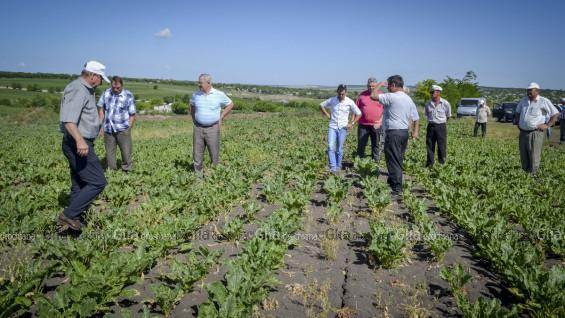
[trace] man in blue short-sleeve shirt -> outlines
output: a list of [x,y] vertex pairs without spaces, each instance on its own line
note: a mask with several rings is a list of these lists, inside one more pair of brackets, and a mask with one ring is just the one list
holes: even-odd
[[193,121],[193,158],[194,170],[200,178],[203,174],[203,162],[204,152],[207,147],[213,166],[219,164],[220,133],[222,121],[230,112],[234,105],[231,99],[223,92],[212,87],[211,75],[207,74],[201,74],[198,79],[199,90],[193,93],[189,103],[190,111]]

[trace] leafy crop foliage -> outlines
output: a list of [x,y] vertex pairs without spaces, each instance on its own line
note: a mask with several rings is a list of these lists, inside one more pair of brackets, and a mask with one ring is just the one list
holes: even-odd
[[518,148],[515,139],[466,140],[466,136],[472,128],[470,123],[457,123],[450,126],[449,164],[426,169],[418,163],[425,162],[425,145],[416,145],[408,150],[405,162],[406,171],[417,178],[431,194],[440,211],[462,227],[477,245],[479,254],[490,263],[520,302],[518,306],[521,311],[536,317],[556,317],[565,315],[565,267],[560,263],[547,268],[544,263],[545,252],[550,252],[561,256],[565,255],[565,225],[562,208],[565,204],[563,193],[564,175],[554,173],[565,169],[560,149],[545,148],[541,170],[537,178],[532,178],[520,169]]
[[[61,135],[50,125],[38,125],[31,129],[15,126],[1,130],[0,185],[0,232],[27,235],[29,239],[11,240],[1,237],[4,249],[27,247],[26,259],[13,261],[11,273],[3,272],[0,281],[0,316],[24,315],[34,305],[39,316],[82,317],[107,314],[120,299],[133,297],[136,291],[128,287],[139,281],[160,259],[171,259],[171,271],[160,278],[161,282],[153,287],[154,303],[164,313],[171,313],[179,296],[185,294],[193,283],[206,269],[189,260],[172,261],[171,256],[178,253],[178,248],[190,242],[197,228],[249,199],[254,184],[262,182],[266,175],[282,176],[282,188],[269,198],[285,207],[265,224],[267,232],[291,233],[302,226],[300,217],[323,164],[316,161],[323,156],[323,150],[316,147],[324,128],[322,119],[302,123],[297,115],[289,114],[269,117],[259,120],[244,119],[226,121],[222,137],[222,164],[214,169],[206,162],[206,179],[199,182],[190,168],[191,136],[187,136],[191,123],[185,119],[138,123],[133,132],[135,148],[136,170],[127,174],[116,171],[107,171],[108,186],[86,213],[86,225],[79,239],[50,239],[56,235],[55,220],[68,201],[69,181],[68,165],[60,150]],[[265,256],[255,267],[266,265],[270,270],[282,263],[282,255],[293,241],[284,237],[267,241],[257,240],[244,246],[248,254]],[[55,286],[51,297],[44,296],[45,279],[64,274],[66,283]],[[252,267],[234,262],[229,281],[239,281],[240,271],[246,272]],[[254,218],[258,210],[257,204],[247,204],[243,216],[246,222]],[[99,156],[104,156],[103,144],[97,139],[95,148]],[[268,272],[264,272],[263,279],[268,282]],[[200,260],[209,258],[198,256]]]

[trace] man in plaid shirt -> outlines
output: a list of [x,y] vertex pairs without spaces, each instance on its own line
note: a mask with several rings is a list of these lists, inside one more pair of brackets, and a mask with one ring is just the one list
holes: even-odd
[[118,76],[114,76],[111,81],[112,87],[107,89],[100,98],[98,104],[99,117],[103,123],[105,149],[108,168],[115,170],[117,169],[116,156],[116,145],[119,146],[122,158],[122,170],[129,171],[133,168],[132,155],[131,129],[134,125],[136,110],[134,96],[129,90],[123,88],[123,79]]

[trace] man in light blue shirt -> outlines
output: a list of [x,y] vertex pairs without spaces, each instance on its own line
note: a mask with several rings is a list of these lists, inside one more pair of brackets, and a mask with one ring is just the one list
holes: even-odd
[[[389,93],[381,93],[377,88],[376,93],[380,102],[384,107],[385,142],[384,150],[388,173],[389,175],[387,181],[391,188],[393,196],[398,196],[402,193],[403,171],[402,173],[404,155],[407,147],[409,134],[409,129],[413,124],[412,135],[413,140],[418,139],[419,129],[419,116],[415,105],[411,98],[404,92],[404,81],[400,75],[392,75],[387,80]],[[382,84],[383,83],[379,83],[379,88]]]
[[[208,148],[212,163],[215,167],[219,162],[220,134],[222,121],[230,112],[234,106],[232,100],[224,93],[213,88],[211,82],[211,76],[208,74],[201,74],[198,79],[199,91],[194,92],[189,103],[191,115],[194,123],[193,130],[193,159],[194,169],[199,177],[203,177],[203,158],[205,149]],[[224,108],[223,113],[220,108]]]
[[[337,96],[332,97],[322,102],[320,105],[321,112],[330,120],[328,132],[328,155],[330,172],[334,174],[341,169],[341,164],[343,156],[343,147],[348,131],[361,117],[361,112],[353,100],[347,97],[347,89],[346,85],[340,84],[337,89]],[[351,124],[349,121],[349,113],[354,112]],[[330,108],[330,113],[327,112],[326,108]]]

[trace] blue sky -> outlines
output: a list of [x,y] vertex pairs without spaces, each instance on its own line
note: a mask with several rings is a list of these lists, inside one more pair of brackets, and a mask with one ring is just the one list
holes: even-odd
[[[495,1],[311,1],[307,0],[265,1],[50,1],[2,0],[0,15],[0,70],[37,72],[78,73],[86,60],[95,59],[105,63],[110,74],[131,77],[167,78],[193,80],[202,72],[210,73],[215,81],[235,83],[309,85],[363,84],[369,75],[381,79],[400,73],[410,85],[427,78],[441,80],[448,76],[460,78],[469,70],[476,72],[480,85],[506,87],[525,87],[530,81],[537,81],[544,88],[565,89],[565,1]],[[168,28],[170,37],[158,37],[158,33]]]

